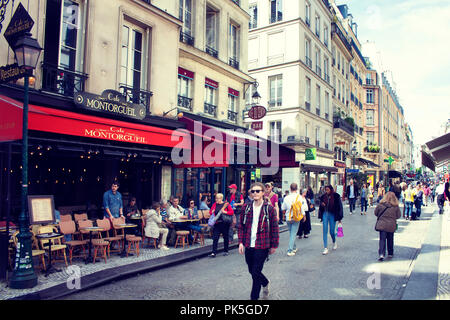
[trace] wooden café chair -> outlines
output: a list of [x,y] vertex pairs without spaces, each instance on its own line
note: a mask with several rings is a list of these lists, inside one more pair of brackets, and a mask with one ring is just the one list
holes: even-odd
[[[39,249],[39,246],[36,238],[34,232],[30,232],[32,233],[32,257],[38,257],[39,260],[42,266],[41,270],[46,270],[45,255],[45,250],[43,250]],[[18,231],[13,234],[13,239],[14,245],[17,251],[18,238],[17,240],[17,237],[19,231]]]
[[[66,249],[67,247],[64,243],[63,245],[61,239],[63,236],[59,237],[61,238],[55,239],[40,239],[40,245],[42,249],[46,251],[48,250],[48,246],[44,246],[50,241],[52,242],[51,248],[51,252],[47,253],[50,254],[56,253],[58,256],[62,254],[62,255],[67,268],[68,266],[66,254]],[[41,226],[38,230],[38,234],[48,233],[52,233],[53,232],[58,233],[58,231],[56,227],[52,226]]]
[[[68,246],[69,250],[69,260],[70,264],[72,264],[73,252],[75,248],[80,247],[81,247],[83,254],[84,258],[86,258],[86,254],[85,245],[87,245],[88,244],[88,240],[72,240],[68,241],[64,241],[64,243]],[[59,226],[61,233],[65,235],[75,235],[76,231],[76,226],[74,221],[70,220],[71,221],[60,221]],[[77,256],[75,257],[81,257],[81,255]]]
[[[100,232],[99,231],[100,237],[100,238],[111,243],[108,249],[108,257],[111,250],[112,245],[117,242],[117,250],[112,250],[115,252],[119,252],[123,249],[120,248],[123,247],[123,241],[122,243],[123,237],[121,236],[112,236],[110,235],[111,227],[111,223],[109,219],[103,218],[105,219],[98,219],[96,220],[97,226],[102,228],[105,230]],[[101,234],[104,233],[104,236]]]

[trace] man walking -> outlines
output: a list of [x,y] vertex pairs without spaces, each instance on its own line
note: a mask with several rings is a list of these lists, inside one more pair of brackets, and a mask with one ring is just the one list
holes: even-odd
[[118,192],[119,184],[117,181],[114,181],[111,186],[111,189],[105,192],[103,196],[103,205],[105,210],[104,215],[105,218],[109,218],[112,222],[112,218],[116,218],[123,217],[123,208],[122,195]]
[[238,191],[237,192],[237,188],[236,184],[231,184],[228,188],[230,189],[229,193],[226,198],[226,202],[228,202],[233,210],[236,222],[234,226],[230,226],[229,233],[229,240],[231,244],[233,242],[234,230],[238,227],[238,223],[242,206],[244,205],[244,199],[242,194]]
[[257,182],[251,185],[250,192],[252,193],[253,201],[244,207],[240,219],[240,225],[238,229],[239,243],[239,253],[244,254],[248,269],[253,281],[250,299],[255,300],[259,299],[261,288],[263,288],[263,297],[267,299],[269,292],[269,281],[262,273],[263,266],[269,254],[274,254],[279,244],[279,228],[277,216],[273,206],[263,200],[264,192],[264,184]]
[[355,209],[355,206],[356,200],[358,196],[358,187],[354,184],[353,179],[350,179],[349,186],[347,186],[347,188],[346,193],[349,199],[350,211],[350,215],[352,214]]
[[301,211],[304,216],[302,221],[306,221],[306,213],[308,210],[308,206],[306,200],[303,196],[298,193],[298,186],[296,183],[292,183],[290,186],[291,193],[284,199],[281,209],[285,216],[285,220],[287,224],[289,231],[289,245],[287,255],[289,256],[293,256],[296,254],[297,250],[295,242],[296,237],[300,222],[301,221],[294,221],[291,211],[295,205],[300,205]]

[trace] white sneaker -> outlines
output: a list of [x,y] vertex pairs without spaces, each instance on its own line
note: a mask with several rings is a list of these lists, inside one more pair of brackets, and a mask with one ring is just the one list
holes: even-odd
[[297,253],[298,249],[297,248],[292,251],[295,255]]
[[335,242],[333,246],[333,250],[336,250],[337,248],[337,242]]
[[322,253],[324,255],[328,254],[328,248],[325,248]]
[[262,287],[263,291],[263,298],[267,299],[269,294],[270,286],[270,280],[267,285],[268,286]]
[[161,248],[159,249],[164,250],[171,250],[166,246],[161,246]]
[[294,256],[295,254],[295,252],[293,251],[291,251],[286,254],[289,256]]

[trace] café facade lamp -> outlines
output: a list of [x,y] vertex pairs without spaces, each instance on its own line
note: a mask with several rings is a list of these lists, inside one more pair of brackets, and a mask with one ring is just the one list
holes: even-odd
[[25,33],[17,39],[13,47],[16,61],[19,67],[25,68],[27,72],[24,73],[23,127],[22,138],[22,174],[21,197],[21,211],[19,217],[18,251],[16,256],[14,272],[10,280],[10,287],[16,289],[22,289],[31,288],[37,285],[37,277],[34,271],[32,257],[32,235],[29,229],[29,214],[27,209],[28,187],[28,121],[29,79],[35,69],[42,49],[36,39],[32,38],[30,33]]

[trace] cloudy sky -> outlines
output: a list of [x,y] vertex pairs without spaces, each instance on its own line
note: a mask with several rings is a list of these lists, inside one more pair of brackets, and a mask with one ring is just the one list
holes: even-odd
[[392,74],[399,100],[405,111],[406,121],[411,125],[415,144],[422,144],[443,133],[442,125],[450,116],[450,0],[371,0],[349,0],[345,1],[337,0],[338,5],[347,4],[354,20],[358,25],[358,38],[361,44],[370,43],[364,47],[363,54],[376,58],[381,61],[383,70],[378,71],[388,71]]

